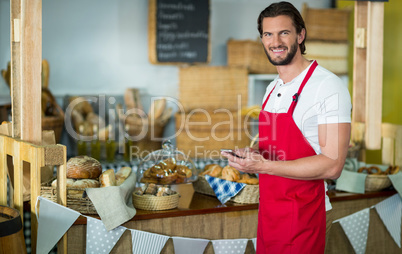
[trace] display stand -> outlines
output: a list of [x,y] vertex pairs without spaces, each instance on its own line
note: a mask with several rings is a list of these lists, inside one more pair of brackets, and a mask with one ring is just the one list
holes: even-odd
[[[59,204],[66,206],[67,202],[66,193],[66,147],[62,145],[50,145],[44,146],[36,145],[13,138],[8,136],[0,135],[0,204],[7,206],[7,156],[13,157],[14,171],[14,179],[9,179],[14,181],[13,196],[10,195],[10,203],[13,203],[15,208],[23,215],[23,161],[30,163],[31,183],[31,196],[30,200],[31,212],[31,231],[32,253],[36,253],[37,226],[38,228],[37,215],[35,207],[37,198],[40,194],[41,186],[41,167],[50,165],[57,167],[57,199]],[[67,239],[65,235],[58,245],[59,250],[66,254],[66,247]]]

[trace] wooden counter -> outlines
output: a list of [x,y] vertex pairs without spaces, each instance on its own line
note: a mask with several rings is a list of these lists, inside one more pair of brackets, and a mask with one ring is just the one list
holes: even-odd
[[[133,219],[121,226],[128,228],[170,236],[177,236],[193,238],[214,239],[227,239],[246,238],[250,239],[256,237],[258,209],[258,204],[240,204],[229,202],[223,205],[214,197],[201,194],[194,192],[192,185],[180,185],[178,190],[181,195],[179,208],[163,211],[150,211],[138,210]],[[371,192],[364,194],[356,194],[343,192],[331,191],[329,193],[334,213],[334,220],[338,219],[372,206],[395,194],[394,189],[380,192]],[[369,237],[366,253],[395,253],[400,250],[391,238],[384,225],[375,211],[371,208],[370,215]],[[68,253],[85,253],[86,231],[86,217],[81,216],[68,231]],[[338,222],[334,223],[330,232],[326,253],[353,253],[353,249]],[[114,248],[111,253],[131,253],[131,236],[130,231],[126,231]],[[174,253],[173,240],[169,239],[161,253]],[[246,253],[255,253],[251,240],[246,247]],[[212,244],[210,241],[204,253],[212,254],[214,253]]]

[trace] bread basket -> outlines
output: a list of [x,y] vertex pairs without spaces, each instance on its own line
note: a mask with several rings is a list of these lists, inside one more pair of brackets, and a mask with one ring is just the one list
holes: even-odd
[[[92,202],[87,195],[83,195],[85,188],[67,188],[67,207],[83,214],[98,214]],[[42,184],[41,189],[41,196],[54,202],[57,202],[57,190],[51,186],[51,183],[54,179],[50,181]],[[79,193],[83,193],[80,196]]]
[[367,175],[365,182],[365,191],[377,191],[390,187],[392,184],[391,180],[389,179],[388,175]]
[[[237,203],[248,204],[252,204],[259,203],[259,185],[247,185],[235,196],[228,200]],[[203,175],[199,176],[197,181],[193,183],[193,185],[195,192],[212,196],[216,196],[215,192],[213,190]]]
[[166,196],[159,196],[149,195],[138,195],[134,193],[133,194],[133,204],[135,208],[145,210],[150,210],[155,211],[173,209],[178,207],[180,195],[177,193],[172,195]]

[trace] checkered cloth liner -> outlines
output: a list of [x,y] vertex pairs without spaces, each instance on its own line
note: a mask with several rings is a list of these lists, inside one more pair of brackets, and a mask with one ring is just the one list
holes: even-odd
[[218,199],[223,204],[225,203],[231,198],[238,194],[246,185],[247,184],[241,183],[233,182],[209,176],[210,175],[205,175],[205,178],[215,193]]

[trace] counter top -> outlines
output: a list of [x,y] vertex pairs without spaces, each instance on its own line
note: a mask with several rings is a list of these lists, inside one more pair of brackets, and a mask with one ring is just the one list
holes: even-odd
[[[183,185],[178,185],[177,190],[181,195],[178,208],[161,211],[149,211],[137,209],[137,213],[132,220],[134,221],[139,220],[143,220],[163,218],[195,215],[226,212],[250,210],[254,210],[258,209],[258,204],[241,204],[232,202],[228,202],[222,205],[216,197],[206,195],[195,192],[191,184],[185,184]],[[368,192],[364,194],[349,193],[332,190],[328,192],[331,202],[336,202],[354,200],[391,196],[398,192],[394,190],[387,190],[376,192]],[[74,224],[79,225],[86,224],[86,217],[80,216]],[[92,217],[99,218],[96,215]]]

